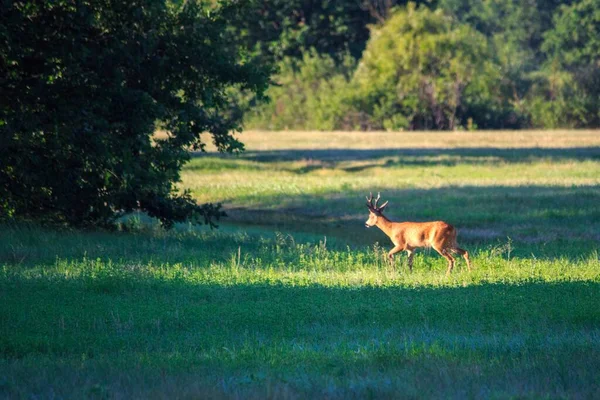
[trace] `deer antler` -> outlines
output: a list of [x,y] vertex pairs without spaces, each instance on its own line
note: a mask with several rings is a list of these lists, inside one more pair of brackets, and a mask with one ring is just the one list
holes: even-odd
[[373,196],[371,192],[370,191],[370,196],[366,197],[367,201],[367,207],[372,210],[378,212],[380,212],[388,204],[388,200],[382,205],[378,207],[378,201],[379,201],[381,197],[379,192],[373,204]]
[[380,197],[380,193],[379,191],[376,200],[375,198],[374,207],[376,209],[378,209],[377,204],[380,199],[381,195]]
[[367,207],[371,209],[373,208],[373,204],[372,203],[373,197],[372,192],[370,192],[370,196],[365,198],[367,199]]

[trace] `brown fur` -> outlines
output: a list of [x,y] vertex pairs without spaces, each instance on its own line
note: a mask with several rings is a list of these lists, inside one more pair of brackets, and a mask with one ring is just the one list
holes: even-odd
[[366,222],[366,227],[376,226],[384,232],[393,242],[394,246],[388,253],[388,258],[393,264],[393,255],[401,251],[406,251],[408,256],[408,264],[411,271],[412,271],[414,249],[421,247],[431,247],[448,260],[448,267],[446,275],[450,274],[454,267],[455,263],[455,258],[449,253],[457,253],[463,256],[466,261],[469,271],[471,271],[471,266],[468,251],[458,247],[456,239],[457,235],[457,230],[451,225],[443,221],[423,222],[394,222],[385,217],[382,213],[387,203],[377,209],[377,201],[372,205],[369,199],[368,205],[370,213],[369,218]]

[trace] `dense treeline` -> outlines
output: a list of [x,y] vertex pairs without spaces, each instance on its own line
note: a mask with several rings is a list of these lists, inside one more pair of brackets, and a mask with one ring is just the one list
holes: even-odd
[[251,99],[239,97],[239,108],[247,107],[246,124],[248,128],[275,129],[436,129],[597,127],[600,123],[600,0],[560,1],[556,0],[508,1],[484,0],[445,0],[408,3],[385,0],[345,1],[331,2],[322,0],[309,2],[299,1],[282,2],[274,1],[253,10],[254,17],[237,26],[242,35],[261,57],[277,62],[278,71],[268,92],[271,102],[257,106]]

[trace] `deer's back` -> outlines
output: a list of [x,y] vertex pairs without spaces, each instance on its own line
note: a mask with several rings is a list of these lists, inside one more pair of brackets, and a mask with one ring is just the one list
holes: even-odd
[[443,221],[433,221],[431,222],[406,222],[398,223],[396,229],[400,237],[397,239],[402,239],[408,245],[414,247],[428,247],[454,239],[455,235],[455,230],[453,226]]

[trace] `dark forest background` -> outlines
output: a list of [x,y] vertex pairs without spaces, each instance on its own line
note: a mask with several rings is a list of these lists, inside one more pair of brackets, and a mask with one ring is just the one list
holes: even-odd
[[553,0],[438,0],[409,2],[390,0],[311,1],[297,0],[272,0],[253,5],[246,18],[233,26],[256,54],[276,64],[278,72],[273,77],[274,85],[267,92],[271,102],[257,106],[251,99],[240,97],[238,105],[249,112],[245,119],[247,127],[263,129],[367,130],[380,129],[475,129],[564,128],[598,127],[600,119],[600,0],[563,1]]

